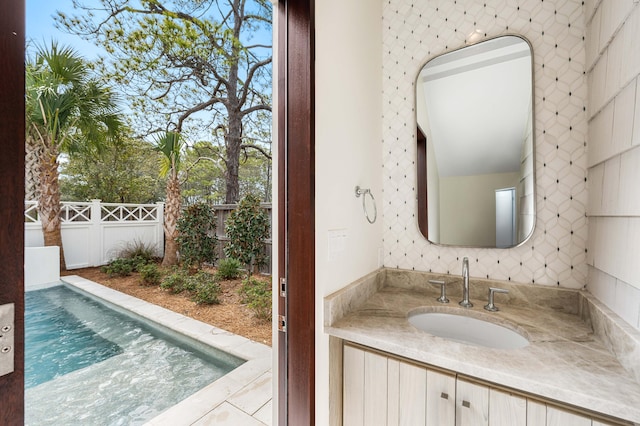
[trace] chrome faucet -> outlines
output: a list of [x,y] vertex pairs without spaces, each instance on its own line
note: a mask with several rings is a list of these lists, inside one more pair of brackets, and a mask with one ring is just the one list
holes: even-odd
[[468,258],[464,256],[463,261],[462,271],[463,281],[463,300],[459,302],[460,306],[467,308],[473,307],[473,305],[469,299],[469,269]]

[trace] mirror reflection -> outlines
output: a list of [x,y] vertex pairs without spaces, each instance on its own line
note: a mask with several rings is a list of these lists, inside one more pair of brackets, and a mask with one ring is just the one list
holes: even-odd
[[432,243],[455,246],[508,248],[521,244],[532,234],[535,222],[532,52],[528,42],[519,36],[503,36],[472,45],[437,57],[427,62],[418,75],[416,87],[418,195],[418,221],[421,232]]

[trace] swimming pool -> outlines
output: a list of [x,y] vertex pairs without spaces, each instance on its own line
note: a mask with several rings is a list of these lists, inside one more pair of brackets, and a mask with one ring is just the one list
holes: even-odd
[[116,311],[63,285],[26,293],[25,335],[25,418],[28,425],[66,424],[117,425],[142,424],[223,376],[245,362],[243,359],[177,335],[156,324],[140,321]]

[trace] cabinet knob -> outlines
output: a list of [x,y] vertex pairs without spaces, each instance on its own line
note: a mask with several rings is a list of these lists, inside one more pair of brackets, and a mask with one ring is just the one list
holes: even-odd
[[448,393],[442,392],[441,394],[441,398],[446,399],[448,399],[449,396]]
[[468,401],[463,400],[462,402],[462,406],[467,407],[465,408],[470,408],[470,402]]

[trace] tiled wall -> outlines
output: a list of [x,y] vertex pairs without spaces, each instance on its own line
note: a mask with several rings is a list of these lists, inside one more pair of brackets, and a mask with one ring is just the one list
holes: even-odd
[[592,293],[633,326],[640,329],[640,75],[640,4],[634,0],[596,1],[586,2],[585,19],[587,24],[586,61],[588,74],[589,104],[588,112],[589,122],[588,174],[589,184],[589,201],[587,210],[589,218],[589,235],[587,260],[589,267],[588,288]]
[[[426,271],[460,274],[462,257],[467,256],[471,259],[470,270],[472,276],[575,288],[583,288],[587,279],[587,225],[586,210],[587,160],[586,151],[587,129],[584,25],[585,7],[580,0],[551,1],[533,0],[428,0],[383,0],[383,189],[385,266]],[[488,37],[513,33],[525,36],[532,44],[534,53],[536,166],[537,182],[537,216],[535,234],[522,246],[510,249],[474,249],[441,247],[429,244],[419,232],[416,219],[416,146],[415,141],[414,84],[418,71],[429,58],[465,44],[466,36],[476,29],[481,29]]]

